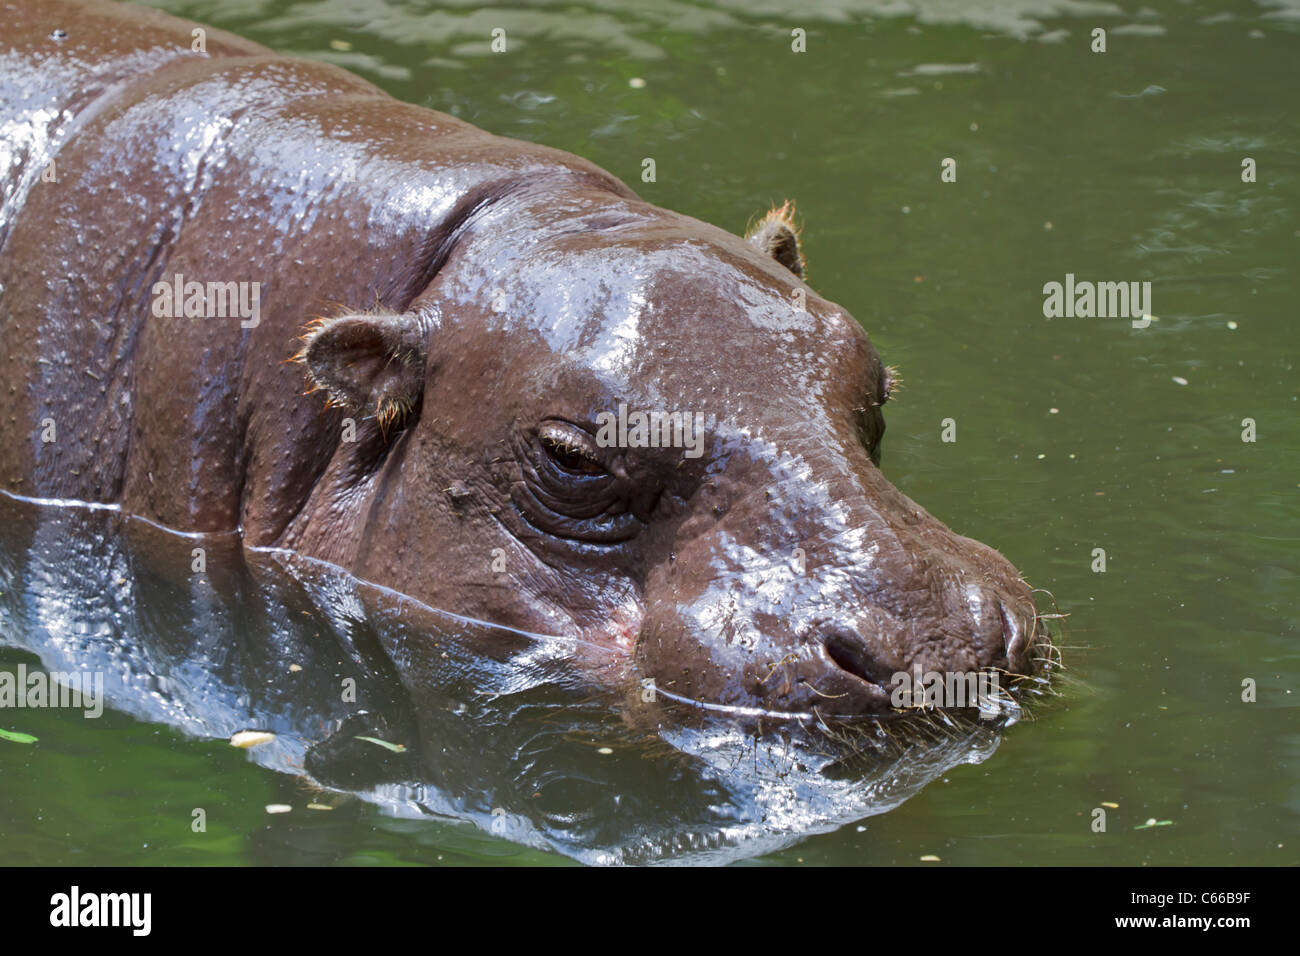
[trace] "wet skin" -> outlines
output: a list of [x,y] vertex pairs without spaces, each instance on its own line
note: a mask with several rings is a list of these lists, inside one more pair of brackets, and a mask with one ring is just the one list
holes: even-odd
[[[801,282],[785,245],[749,240],[643,202],[609,174],[571,154],[490,135],[445,115],[401,103],[333,66],[285,58],[220,31],[207,30],[206,53],[191,52],[193,24],[127,5],[21,2],[0,11],[10,49],[0,60],[0,189],[0,380],[9,400],[0,424],[0,477],[8,491],[32,497],[110,502],[181,531],[241,531],[247,545],[290,547],[437,606],[525,631],[578,636],[618,651],[661,690],[688,699],[781,712],[863,713],[887,708],[889,675],[899,671],[1031,670],[1036,619],[1030,589],[1001,554],[951,531],[887,482],[877,465],[890,375],[856,320]],[[703,414],[703,454],[689,459],[681,448],[601,447],[598,416],[624,404],[634,410]],[[155,316],[155,282],[260,282],[259,321]],[[53,158],[58,181],[41,181]]]

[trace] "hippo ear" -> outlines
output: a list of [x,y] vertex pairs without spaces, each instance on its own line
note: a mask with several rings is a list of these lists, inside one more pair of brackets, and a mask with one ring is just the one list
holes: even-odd
[[801,279],[805,276],[806,264],[801,247],[800,236],[801,228],[795,220],[795,204],[787,199],[781,207],[774,207],[754,226],[747,231],[745,239],[761,251],[770,256]]
[[307,326],[303,347],[294,358],[306,367],[313,386],[327,392],[331,404],[376,417],[383,426],[405,419],[418,405],[422,395],[425,365],[424,326],[416,316],[362,313],[319,319]]
[[896,366],[887,366],[883,367],[882,379],[881,396],[879,404],[884,404],[901,390],[903,382]]

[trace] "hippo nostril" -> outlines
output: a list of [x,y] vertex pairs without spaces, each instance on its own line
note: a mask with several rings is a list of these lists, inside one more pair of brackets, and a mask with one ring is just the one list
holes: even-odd
[[842,669],[865,681],[884,687],[888,685],[896,669],[879,660],[872,654],[867,642],[863,637],[850,631],[836,629],[824,633],[822,640],[826,651],[831,660]]
[[1008,670],[1014,673],[1024,673],[1028,666],[1027,654],[1029,629],[1022,622],[1021,618],[1004,601],[1000,601],[999,606],[1001,611],[1003,644],[1005,649]]

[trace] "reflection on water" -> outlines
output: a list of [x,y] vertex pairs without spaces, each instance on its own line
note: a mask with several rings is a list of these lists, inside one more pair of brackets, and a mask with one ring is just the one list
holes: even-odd
[[[695,859],[726,861],[781,849],[801,837],[889,810],[957,763],[981,763],[997,748],[1000,724],[955,717],[865,720],[829,727],[706,714],[645,694],[635,681],[598,681],[575,642],[523,636],[439,612],[352,578],[338,569],[276,550],[245,554],[234,536],[179,536],[110,509],[36,504],[0,495],[0,526],[7,529],[0,552],[0,627],[8,644],[35,653],[50,671],[103,673],[109,707],[198,737],[227,738],[243,728],[274,732],[275,741],[249,750],[252,759],[273,771],[304,776],[321,789],[356,794],[398,817],[463,819],[506,839],[598,863]],[[80,746],[112,731],[88,719],[76,735]],[[196,548],[202,549],[204,569],[193,574]]]

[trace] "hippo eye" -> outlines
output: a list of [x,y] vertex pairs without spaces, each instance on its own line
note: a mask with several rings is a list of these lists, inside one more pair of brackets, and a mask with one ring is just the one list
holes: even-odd
[[599,452],[590,436],[583,430],[570,425],[550,422],[539,428],[538,437],[549,458],[561,469],[574,475],[593,476],[606,474]]
[[627,483],[604,465],[607,453],[590,432],[567,421],[551,418],[531,427],[515,429],[516,459],[520,470],[519,479],[511,484],[511,499],[521,519],[548,537],[596,545],[616,545],[631,539],[645,524],[631,511]]

